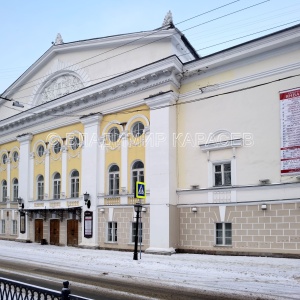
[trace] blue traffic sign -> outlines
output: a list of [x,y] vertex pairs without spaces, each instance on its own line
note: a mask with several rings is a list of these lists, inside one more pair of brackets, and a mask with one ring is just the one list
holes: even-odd
[[145,182],[138,182],[137,180],[136,185],[136,198],[146,198],[146,195]]

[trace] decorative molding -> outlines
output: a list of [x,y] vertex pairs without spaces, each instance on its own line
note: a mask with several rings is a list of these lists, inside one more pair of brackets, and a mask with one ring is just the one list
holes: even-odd
[[161,106],[166,106],[175,104],[178,99],[178,94],[172,91],[168,91],[170,92],[161,92],[157,94],[151,96],[145,99],[144,99],[146,104],[151,108],[155,108]]
[[238,139],[232,140],[227,140],[211,143],[210,143],[199,145],[201,150],[205,152],[208,151],[219,150],[231,148],[241,147],[242,145],[242,138]]
[[[181,85],[176,74],[181,73],[181,63],[177,57],[173,56],[166,59],[139,69],[87,88],[78,91],[46,103],[23,112],[8,119],[0,121],[0,137],[14,132],[18,132],[20,128],[24,129],[41,123],[41,119],[45,122],[53,119],[57,119],[57,115],[53,117],[53,108],[58,112],[55,114],[61,114],[62,119],[66,113],[67,115],[81,111],[85,109],[95,107],[107,102],[111,102],[156,87],[166,84],[172,84],[177,88]],[[128,85],[134,76],[136,82],[141,81],[141,74],[153,74],[154,70],[158,73],[163,73],[163,70],[168,70],[163,74],[170,74],[166,76],[162,76],[160,80],[154,79],[150,76],[148,77],[148,83],[134,87]],[[127,108],[133,107],[137,104],[136,102],[110,109],[110,112],[119,110],[123,106]],[[87,98],[96,97],[95,101],[85,103],[77,100]],[[108,89],[114,87],[116,91],[115,94],[108,93]],[[124,90],[119,88],[120,84],[128,86],[128,88]],[[72,124],[73,121],[64,120],[64,124]],[[142,100],[140,104],[144,104]]]
[[[90,78],[84,69],[83,69],[71,62],[67,63],[57,59],[55,65],[48,71],[46,75],[42,77],[34,88],[32,97],[28,103],[31,106],[35,106],[39,102],[42,96],[42,103],[55,99],[78,90],[81,88],[86,87],[86,82],[90,82]],[[53,93],[53,89],[51,88],[53,84],[60,84],[62,89],[63,89],[60,96],[58,92],[55,96]],[[76,78],[76,85],[78,85],[78,88],[71,87],[70,77]]]

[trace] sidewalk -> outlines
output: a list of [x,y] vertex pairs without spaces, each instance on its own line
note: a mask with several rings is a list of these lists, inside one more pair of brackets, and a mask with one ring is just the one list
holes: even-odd
[[21,261],[45,266],[58,270],[80,272],[81,274],[94,275],[104,274],[111,278],[119,279],[130,278],[136,282],[141,282],[156,285],[172,286],[190,288],[196,290],[203,290],[235,295],[253,296],[253,299],[300,299],[300,260],[294,259],[262,257],[230,256],[222,256],[191,254],[177,254],[170,256],[162,256],[142,253],[142,260],[133,261],[133,252],[127,252],[83,249],[69,247],[60,247],[33,243],[29,244],[0,240],[0,255],[7,261]]

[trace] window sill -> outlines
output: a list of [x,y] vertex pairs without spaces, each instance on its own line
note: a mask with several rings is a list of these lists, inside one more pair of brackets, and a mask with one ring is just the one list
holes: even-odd
[[108,241],[104,242],[104,244],[118,244],[118,242],[111,242]]
[[213,245],[213,247],[218,247],[227,248],[231,248],[234,246],[230,245],[215,245],[217,244]]

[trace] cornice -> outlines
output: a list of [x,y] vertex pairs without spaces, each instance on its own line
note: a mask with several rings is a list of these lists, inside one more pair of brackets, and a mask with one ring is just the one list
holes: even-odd
[[[294,71],[298,71],[300,67],[300,62],[296,63],[277,68],[270,70],[254,74],[228,81],[210,85],[182,94],[179,97],[180,100],[185,99],[191,97],[205,97],[206,93],[220,90],[242,84],[244,84],[269,77],[277,76],[283,73],[286,73]],[[211,73],[207,73],[206,75],[202,74],[199,74],[191,79],[189,79],[194,81],[198,79],[203,78],[203,76],[211,76]]]
[[156,108],[162,106],[174,105],[178,98],[178,94],[172,91],[168,91],[163,93],[161,92],[155,95],[153,95],[145,99],[145,103],[151,108]]
[[[0,121],[0,138],[8,134],[20,132],[20,128],[23,130],[39,124],[48,122],[58,117],[62,117],[74,114],[96,106],[98,107],[107,102],[112,102],[125,97],[168,84],[171,84],[177,90],[180,86],[180,77],[182,65],[175,55],[166,59],[134,71],[86,88],[60,98],[53,100],[4,120]],[[133,107],[137,105],[133,104],[134,106],[130,105],[128,107]],[[117,106],[114,110],[119,110]]]
[[209,67],[210,68],[219,66],[227,64],[230,62],[232,62],[263,53],[266,53],[277,49],[283,47],[289,48],[290,45],[300,43],[300,27],[296,27],[285,31],[276,33],[230,48],[202,58],[196,61],[185,64],[184,69],[186,74],[202,71]]

